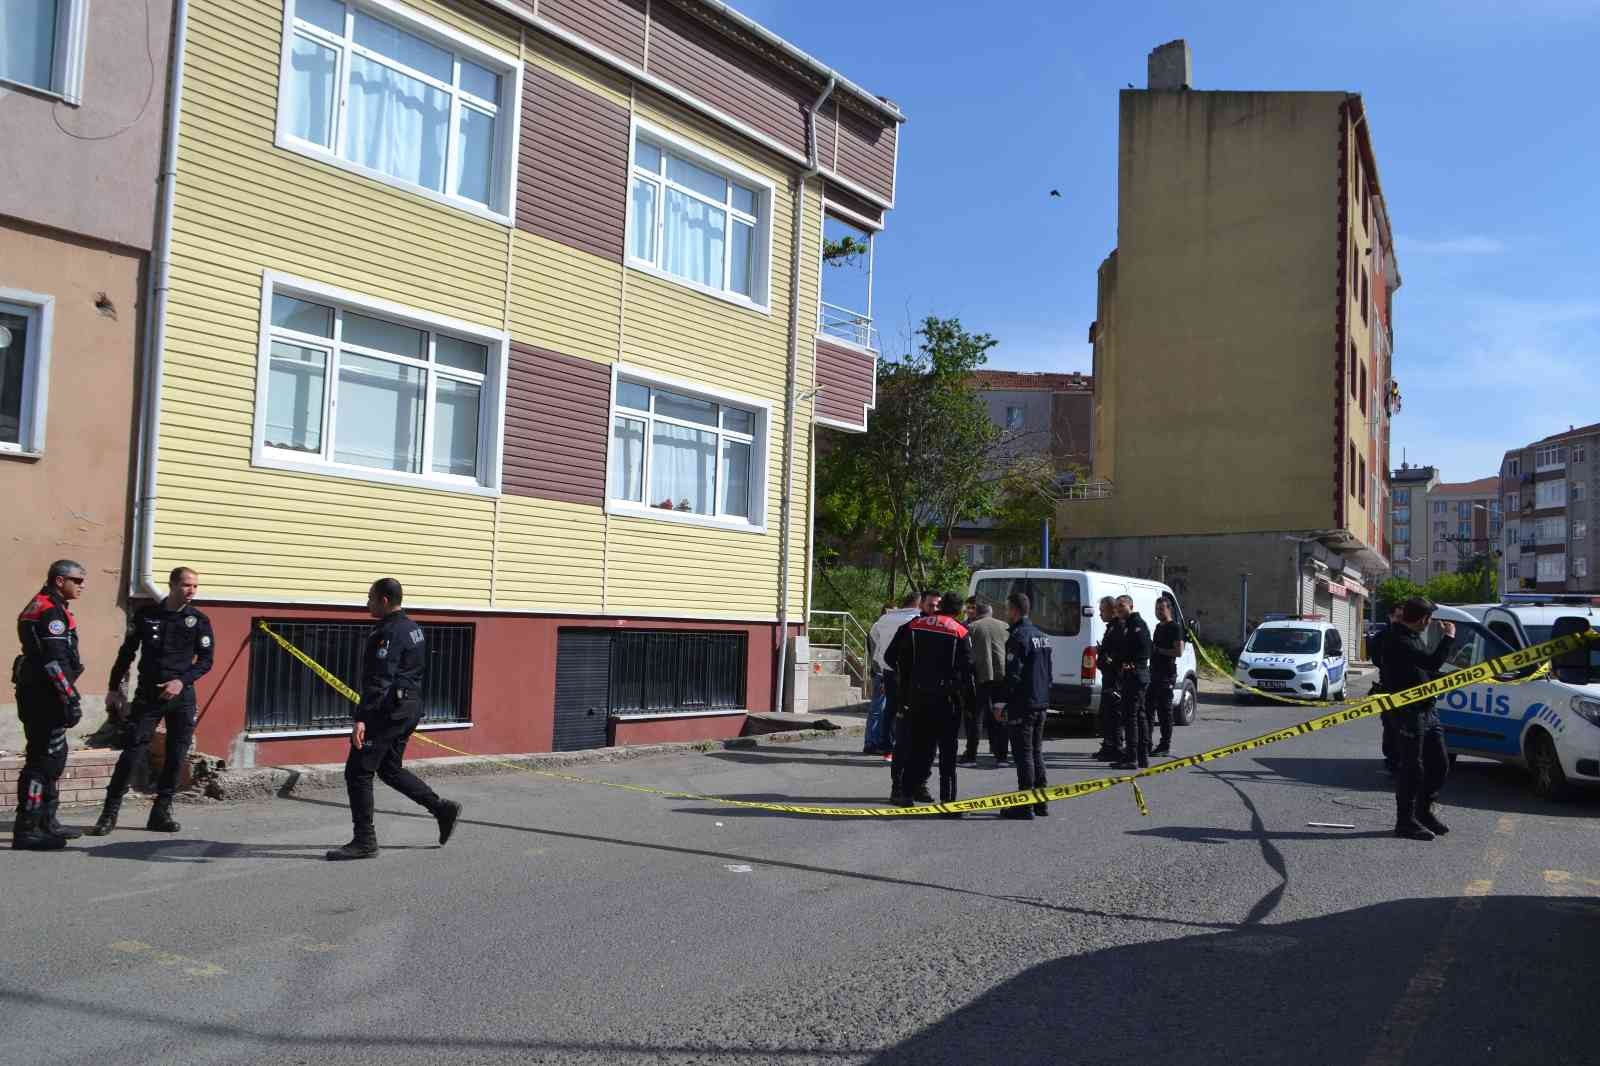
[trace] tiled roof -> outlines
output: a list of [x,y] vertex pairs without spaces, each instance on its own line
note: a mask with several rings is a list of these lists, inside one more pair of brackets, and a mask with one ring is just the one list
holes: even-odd
[[1494,495],[1498,493],[1500,482],[1499,477],[1490,477],[1463,483],[1441,483],[1435,486],[1432,491],[1433,495],[1445,494],[1452,495]]
[[1068,391],[1092,392],[1092,378],[1091,374],[1040,372],[1024,372],[1000,370],[977,370],[971,376],[980,388],[989,389],[1031,390],[1057,392]]

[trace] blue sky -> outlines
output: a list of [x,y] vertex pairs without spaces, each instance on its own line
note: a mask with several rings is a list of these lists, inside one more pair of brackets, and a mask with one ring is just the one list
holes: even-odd
[[999,338],[991,366],[1037,370],[1089,370],[1088,325],[1095,315],[1095,269],[1115,243],[1116,93],[1129,83],[1143,87],[1148,49],[1179,36],[1191,43],[1196,89],[1349,90],[1364,94],[1404,284],[1395,301],[1395,363],[1405,405],[1395,424],[1393,459],[1438,465],[1447,481],[1493,475],[1505,449],[1600,418],[1600,0],[1555,0],[1290,4],[1071,2],[970,4],[933,0],[734,0],[735,6],[869,89],[895,99],[909,116],[900,161],[898,201],[878,248],[875,308],[887,352],[902,349],[909,324],[927,314],[958,315],[967,327]]

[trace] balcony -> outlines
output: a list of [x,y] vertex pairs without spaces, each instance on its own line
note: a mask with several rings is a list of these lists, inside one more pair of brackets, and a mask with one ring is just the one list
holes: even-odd
[[870,315],[825,302],[819,304],[818,330],[824,336],[846,342],[875,352],[880,350],[878,330],[872,323]]
[[873,323],[872,307],[875,234],[829,213],[824,219],[821,296],[818,312],[819,335],[874,352],[879,350],[878,332]]

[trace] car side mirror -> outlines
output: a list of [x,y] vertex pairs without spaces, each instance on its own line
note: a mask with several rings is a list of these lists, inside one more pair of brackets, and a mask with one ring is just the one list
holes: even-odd
[[[1591,647],[1586,645],[1552,658],[1552,672],[1556,679],[1569,684],[1584,685],[1593,682]],[[1591,627],[1586,618],[1579,616],[1564,616],[1555,621],[1550,638],[1557,639],[1588,631]]]

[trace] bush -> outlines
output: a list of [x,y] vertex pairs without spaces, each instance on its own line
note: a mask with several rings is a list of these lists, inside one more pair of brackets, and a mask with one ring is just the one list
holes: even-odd
[[[1221,645],[1202,643],[1196,647],[1196,655],[1201,675],[1223,680],[1231,679],[1236,663],[1236,657]],[[1219,673],[1217,669],[1213,669],[1207,662],[1208,658],[1224,671]]]

